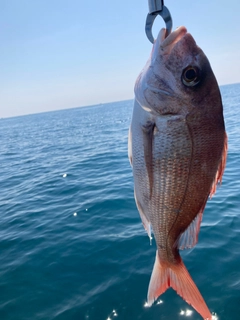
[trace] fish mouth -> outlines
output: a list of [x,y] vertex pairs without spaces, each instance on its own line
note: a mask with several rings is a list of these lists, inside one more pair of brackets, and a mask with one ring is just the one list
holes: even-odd
[[165,38],[166,30],[167,29],[162,29],[159,34],[158,38],[156,42],[159,41],[160,47],[162,50],[167,51],[171,51],[171,50],[175,45],[178,42],[187,34],[187,29],[183,26],[181,26],[171,33],[166,37]]
[[[156,78],[155,81],[150,83],[149,80],[145,85],[145,89],[147,89],[153,93],[162,96],[174,97],[175,95],[174,91],[173,91],[168,83],[158,75],[158,70],[154,72],[156,62],[157,60],[157,65],[162,64],[162,61],[158,60],[159,56],[164,58],[163,62],[169,55],[173,49],[176,45],[178,43],[184,38],[189,35],[190,35],[187,31],[186,27],[180,26],[166,37],[166,29],[161,29],[157,38],[155,42],[151,57],[151,65],[153,72],[154,77]],[[158,85],[156,87],[156,82],[157,81]]]
[[[154,66],[159,56],[168,56],[177,43],[186,36],[187,32],[187,29],[183,26],[181,26],[171,33],[166,37],[166,29],[161,29],[157,38],[154,44],[154,46],[151,57],[151,61],[150,64],[153,70],[154,70]],[[149,82],[145,84],[145,88],[143,89],[147,89],[151,91],[152,93],[161,95],[170,96],[174,96],[174,93],[166,82],[164,81],[153,71],[155,77],[157,78],[158,82],[162,84],[155,87],[155,85],[149,83]]]

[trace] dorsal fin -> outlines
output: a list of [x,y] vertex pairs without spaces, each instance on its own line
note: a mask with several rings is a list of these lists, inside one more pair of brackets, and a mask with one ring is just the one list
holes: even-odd
[[226,164],[227,154],[228,145],[228,141],[226,132],[225,131],[224,141],[224,145],[223,149],[222,156],[216,175],[211,188],[210,195],[209,193],[210,198],[213,196],[216,191],[217,184],[222,182],[222,178]]

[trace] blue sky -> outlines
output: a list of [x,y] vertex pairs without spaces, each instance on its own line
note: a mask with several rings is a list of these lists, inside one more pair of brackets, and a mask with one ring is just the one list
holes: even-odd
[[[82,1],[78,0],[0,0],[0,117],[6,117],[52,110],[63,109],[121,100],[132,99],[135,79],[143,67],[151,51],[151,44],[145,36],[145,21],[148,10],[148,0],[101,0]],[[231,0],[227,2],[220,0],[203,0],[199,1],[187,0],[165,0],[165,4],[172,14],[174,28],[184,24],[208,57],[220,85],[240,82],[240,27],[239,20],[240,0]],[[158,17],[154,27],[154,35],[164,25],[162,19]]]

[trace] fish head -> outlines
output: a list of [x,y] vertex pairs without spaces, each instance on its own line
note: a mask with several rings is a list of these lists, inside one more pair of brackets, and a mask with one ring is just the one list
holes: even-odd
[[193,37],[189,34],[184,26],[178,28],[167,37],[165,38],[166,29],[162,29],[159,34],[153,46],[151,55],[146,65],[140,74],[135,85],[135,96],[137,101],[145,110],[157,115],[179,115],[186,116],[190,113],[213,113],[212,106],[210,111],[207,109],[210,103],[215,108],[217,113],[222,107],[221,98],[217,82],[214,75],[209,62],[205,54],[197,45]]

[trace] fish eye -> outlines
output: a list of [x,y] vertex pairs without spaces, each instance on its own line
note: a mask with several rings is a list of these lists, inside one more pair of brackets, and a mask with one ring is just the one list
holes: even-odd
[[184,85],[189,86],[189,87],[194,86],[198,84],[200,80],[200,73],[199,69],[195,66],[189,66],[183,70],[182,75],[182,81]]

